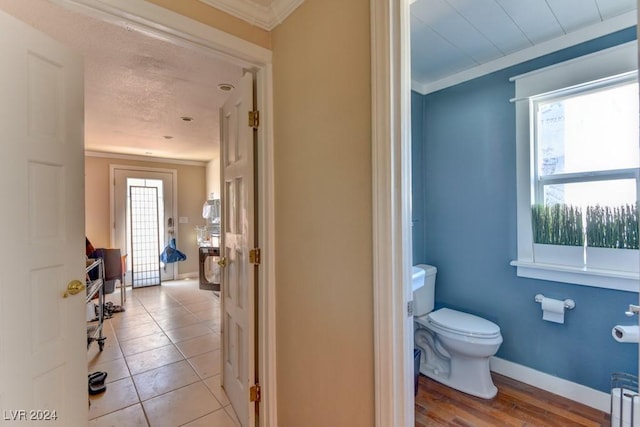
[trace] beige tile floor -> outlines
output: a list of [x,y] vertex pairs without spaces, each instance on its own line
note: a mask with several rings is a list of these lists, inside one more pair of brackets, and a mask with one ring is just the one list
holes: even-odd
[[[108,373],[106,392],[90,397],[89,422],[90,427],[115,426],[135,426],[166,427],[181,426],[234,427],[240,425],[228,399],[221,387],[220,307],[219,300],[212,292],[199,289],[197,279],[166,282],[157,286],[127,291],[126,311],[115,314],[104,323],[105,345],[102,353],[94,342],[88,350],[88,372],[103,371]],[[116,292],[107,296],[107,300],[120,305],[120,295]]]

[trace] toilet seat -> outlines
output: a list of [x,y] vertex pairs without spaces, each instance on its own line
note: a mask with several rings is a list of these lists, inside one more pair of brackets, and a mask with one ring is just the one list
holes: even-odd
[[443,308],[430,313],[426,316],[429,323],[435,327],[454,334],[477,338],[495,338],[500,336],[500,327],[494,323],[480,317],[466,313],[446,308]]

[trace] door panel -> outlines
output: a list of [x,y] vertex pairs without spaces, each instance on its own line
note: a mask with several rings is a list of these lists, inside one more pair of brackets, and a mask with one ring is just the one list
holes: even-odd
[[[164,232],[160,237],[160,247],[158,255],[175,234],[171,234],[176,228],[177,219],[175,215],[173,200],[174,196],[173,179],[173,172],[165,172],[122,167],[117,167],[113,170],[114,176],[114,246],[120,248],[123,254],[127,254],[129,245],[127,245],[126,234],[127,221],[126,208],[128,191],[127,186],[127,178],[146,180],[161,180],[163,189],[162,196],[162,206],[160,208],[163,215]],[[176,275],[175,264],[168,264],[160,269],[161,281],[174,280]],[[127,271],[125,277],[126,284],[131,285],[131,258],[127,257]],[[168,218],[172,218],[173,223],[173,227],[168,227]]]
[[83,75],[81,58],[42,34],[0,11],[0,126],[3,154],[0,158],[0,178],[4,184],[0,196],[6,203],[0,214],[4,226],[0,248],[0,268],[3,272],[0,286],[0,407],[9,411],[2,418],[13,417],[16,422],[29,420],[32,410],[42,410],[41,415],[51,418],[46,424],[66,426],[87,424],[87,403],[85,293],[62,299],[62,295],[71,279],[84,280],[84,222]]
[[221,112],[221,169],[223,188],[222,246],[227,265],[223,272],[223,385],[242,426],[254,426],[256,421],[255,404],[250,401],[250,387],[256,383],[255,354],[255,305],[256,267],[249,263],[249,250],[255,246],[254,181],[254,130],[248,124],[248,113],[254,107],[253,90],[253,76],[249,72],[243,76],[239,85],[225,104]]

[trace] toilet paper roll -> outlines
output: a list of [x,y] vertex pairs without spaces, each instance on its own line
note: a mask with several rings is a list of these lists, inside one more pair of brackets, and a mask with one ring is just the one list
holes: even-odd
[[541,307],[543,312],[543,320],[563,324],[564,322],[564,309],[565,311],[564,301],[548,298],[543,298],[541,303]]
[[637,325],[615,325],[612,330],[612,335],[615,340],[619,342],[626,343],[638,343],[640,340],[640,327]]

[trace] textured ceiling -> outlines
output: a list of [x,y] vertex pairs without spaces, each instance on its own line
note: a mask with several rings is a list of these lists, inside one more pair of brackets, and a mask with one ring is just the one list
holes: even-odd
[[[86,150],[188,160],[206,161],[218,157],[218,110],[228,95],[217,88],[218,83],[235,83],[241,75],[240,67],[196,51],[151,38],[123,25],[119,26],[64,9],[46,0],[0,0],[0,8],[46,33],[82,54],[85,60],[85,146]],[[592,26],[635,13],[637,0],[416,0],[411,4],[411,34],[412,80],[425,92],[440,87],[453,76],[484,68],[488,64]],[[264,7],[273,7],[275,0],[243,0]],[[300,4],[301,0],[287,0],[288,5]],[[182,116],[193,117],[193,122],[183,122]]]
[[[219,121],[219,108],[229,94],[216,88],[219,83],[235,84],[241,76],[241,68],[208,55],[147,36],[126,27],[107,23],[60,7],[45,0],[0,0],[0,8],[28,23],[82,54],[85,64],[85,150],[187,160],[206,161],[218,157]],[[194,121],[184,122],[182,116],[192,117]]]
[[450,76],[482,67],[528,49],[537,49],[554,40],[606,25],[611,28],[634,25],[636,20],[636,0],[414,0],[411,6],[411,38],[412,78],[415,88],[424,93],[444,86],[443,81],[452,81]]

